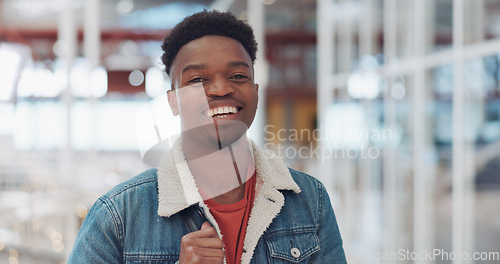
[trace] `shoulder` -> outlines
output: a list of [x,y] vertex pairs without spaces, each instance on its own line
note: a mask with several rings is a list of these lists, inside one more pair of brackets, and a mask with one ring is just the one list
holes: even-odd
[[300,189],[299,193],[288,190],[281,191],[285,199],[284,207],[282,207],[278,217],[273,221],[277,222],[272,226],[279,230],[286,226],[290,226],[291,222],[296,222],[294,225],[303,229],[307,229],[316,230],[320,225],[321,213],[324,205],[325,191],[323,184],[315,178],[303,172],[289,168],[289,171],[293,179]]
[[315,211],[320,209],[323,199],[328,195],[324,186],[319,180],[312,176],[300,171],[289,168],[290,173],[293,179],[300,189],[300,193],[296,194],[289,192],[284,193],[288,203],[295,203],[291,200],[298,201],[303,207],[302,208],[307,207]]
[[[157,178],[156,169],[149,169],[126,181],[116,186],[106,193],[98,198],[90,210],[88,216],[98,219],[102,219],[107,218],[112,219],[116,228],[120,229],[127,220],[124,217],[125,212],[141,212],[145,214],[148,214],[156,211],[157,191]],[[116,231],[120,232],[124,230],[118,230]]]
[[325,204],[330,204],[330,198],[326,189],[322,182],[316,178],[310,175],[300,171],[289,168],[290,173],[293,179],[300,188],[301,192],[295,195],[288,194],[284,195],[288,198],[289,204],[291,200],[296,200],[301,202],[302,208],[308,207],[315,214],[322,210]]
[[128,180],[119,184],[113,188],[101,197],[101,199],[112,199],[118,196],[122,196],[132,191],[138,191],[141,189],[147,189],[154,188],[156,191],[157,185],[157,171],[156,167],[151,169],[147,170]]
[[308,192],[306,193],[313,191],[315,192],[324,190],[325,188],[324,186],[319,180],[312,176],[303,172],[290,168],[288,168],[291,175],[293,179],[300,188],[302,192]]

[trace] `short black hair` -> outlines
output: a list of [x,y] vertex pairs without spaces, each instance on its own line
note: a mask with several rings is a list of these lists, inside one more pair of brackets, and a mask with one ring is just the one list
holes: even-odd
[[166,73],[170,76],[170,69],[175,58],[180,49],[186,44],[196,39],[209,35],[225,36],[236,40],[241,43],[244,48],[250,56],[253,63],[255,61],[257,49],[257,44],[251,26],[244,21],[237,18],[232,14],[228,12],[223,12],[215,10],[209,11],[205,10],[187,17],[181,22],[175,26],[163,40],[161,47],[164,53],[161,58],[164,65]]

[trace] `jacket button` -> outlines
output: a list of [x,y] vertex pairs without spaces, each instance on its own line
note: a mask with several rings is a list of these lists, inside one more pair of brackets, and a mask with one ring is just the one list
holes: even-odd
[[290,252],[293,257],[295,258],[299,258],[301,254],[300,250],[294,247],[292,248],[291,248]]

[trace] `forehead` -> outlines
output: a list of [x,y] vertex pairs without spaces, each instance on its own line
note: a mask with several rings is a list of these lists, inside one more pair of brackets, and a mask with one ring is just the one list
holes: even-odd
[[224,64],[230,61],[243,61],[252,66],[251,58],[240,42],[232,38],[221,36],[206,36],[192,41],[184,45],[179,51],[172,65],[172,72],[181,73],[183,67],[188,64],[202,64],[208,67],[222,63]]

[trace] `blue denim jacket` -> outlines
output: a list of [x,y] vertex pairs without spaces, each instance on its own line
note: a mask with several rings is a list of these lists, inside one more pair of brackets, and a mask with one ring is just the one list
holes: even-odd
[[[218,226],[197,192],[191,193],[194,182],[185,162],[182,152],[177,145],[169,156],[163,158],[158,169],[150,169],[119,185],[98,199],[90,210],[82,225],[67,263],[176,263],[179,257],[181,237],[189,232],[179,212],[183,210],[189,210],[199,228],[204,220],[202,215],[191,209],[193,204],[200,209],[220,235]],[[323,185],[316,179],[301,172],[286,168],[283,163],[263,150],[251,143],[254,150],[254,157],[258,178],[258,187],[253,208],[250,216],[244,243],[244,252],[241,259],[242,263],[346,263],[341,237],[329,197]]]

